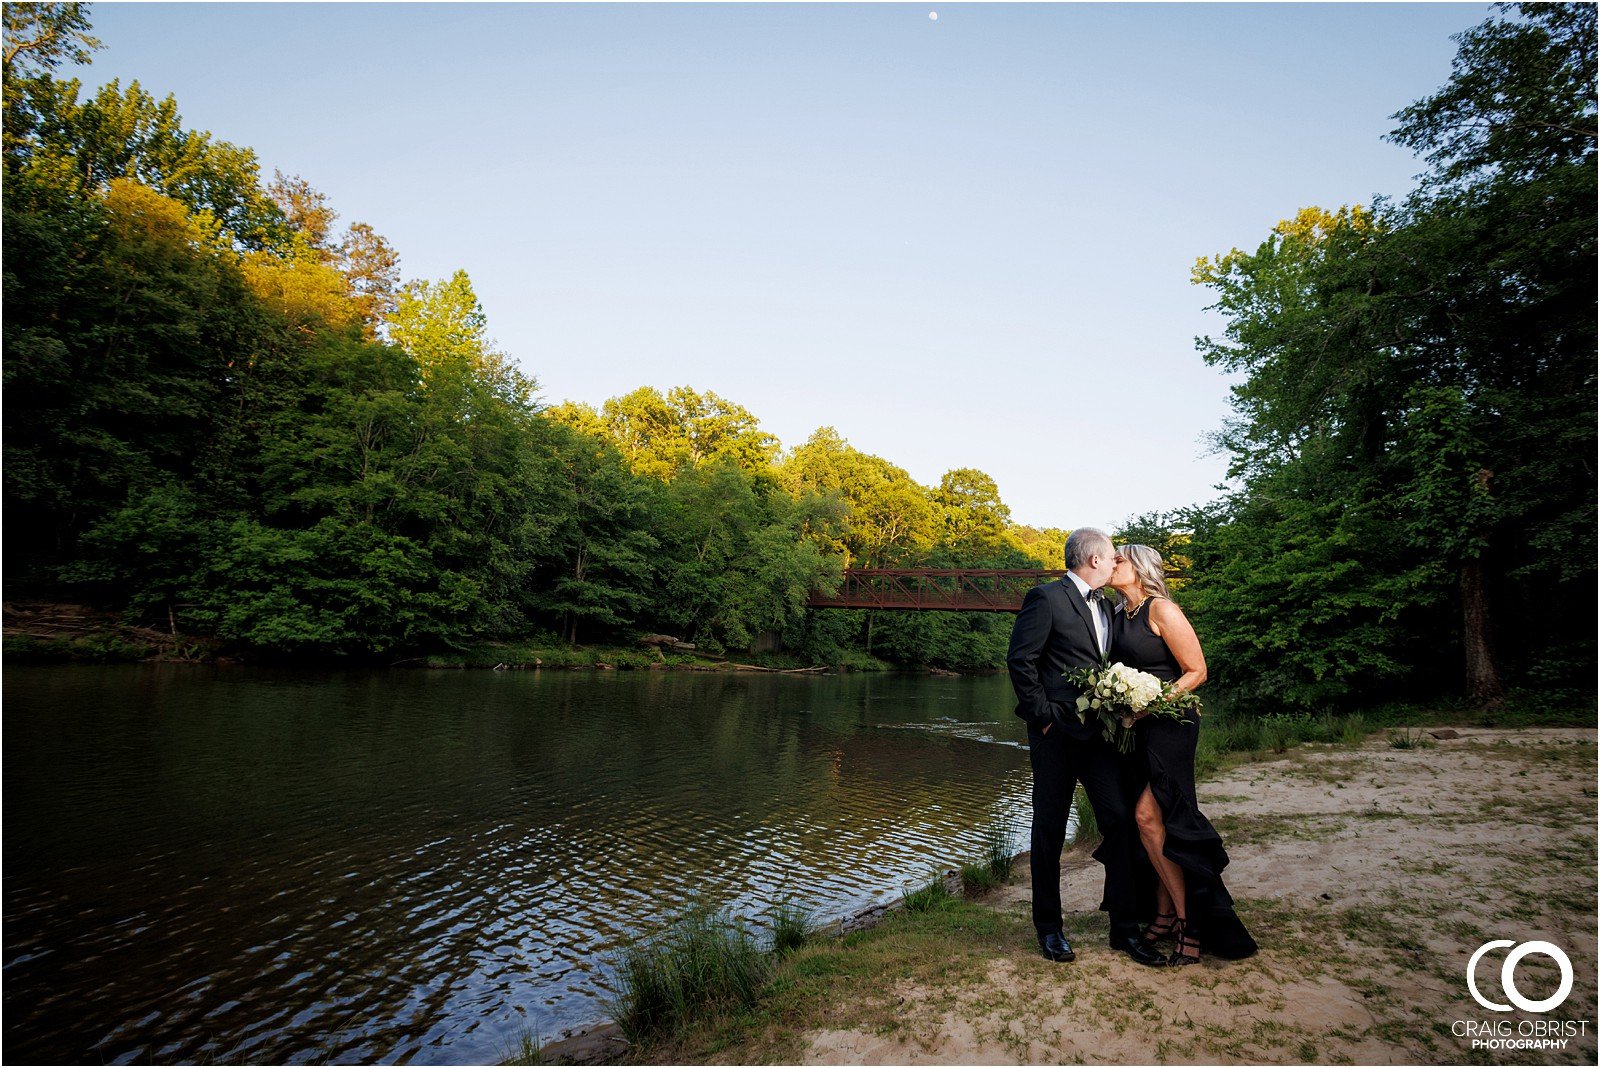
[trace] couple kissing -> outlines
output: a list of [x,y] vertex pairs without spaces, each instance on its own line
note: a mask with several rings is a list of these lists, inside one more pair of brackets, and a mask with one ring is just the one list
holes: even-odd
[[[1072,672],[1118,662],[1170,684],[1169,693],[1190,693],[1207,678],[1200,642],[1183,612],[1168,596],[1160,554],[1145,545],[1125,545],[1119,550],[1102,530],[1075,529],[1065,542],[1066,577],[1037,587],[1025,595],[1012,634],[1006,661],[1017,699],[1016,713],[1027,725],[1032,776],[1031,870],[1033,919],[1043,956],[1054,961],[1073,961],[1075,952],[1063,933],[1060,862],[1074,786],[1081,784],[1104,838],[1092,856],[1105,867],[1101,910],[1109,913],[1110,947],[1149,967],[1198,964],[1202,952],[1230,960],[1250,956],[1258,947],[1238,917],[1220,875],[1229,860],[1217,831],[1201,812],[1195,800],[1194,761],[1199,725],[1198,711],[1132,717],[1132,745],[1117,745],[1104,735],[1100,719],[1077,711],[1083,688],[1066,677]],[[1114,604],[1100,592],[1108,584],[1120,595]]]

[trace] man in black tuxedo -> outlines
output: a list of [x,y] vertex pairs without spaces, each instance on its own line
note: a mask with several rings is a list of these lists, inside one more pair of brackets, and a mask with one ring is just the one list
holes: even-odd
[[1063,678],[1064,672],[1101,665],[1110,642],[1111,611],[1099,591],[1114,569],[1114,549],[1107,534],[1088,527],[1071,533],[1064,548],[1068,577],[1033,588],[1025,596],[1011,635],[1007,664],[1017,698],[1016,714],[1026,721],[1033,777],[1031,843],[1033,918],[1044,957],[1069,962],[1076,955],[1062,933],[1060,861],[1075,783],[1082,783],[1104,839],[1093,855],[1106,868],[1102,909],[1109,913],[1111,946],[1147,966],[1164,964],[1165,957],[1140,943],[1133,864],[1135,832],[1123,764],[1128,760],[1104,739],[1096,716],[1081,722],[1075,706],[1079,692]]

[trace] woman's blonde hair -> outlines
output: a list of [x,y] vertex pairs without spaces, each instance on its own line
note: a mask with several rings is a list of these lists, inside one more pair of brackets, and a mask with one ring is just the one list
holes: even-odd
[[1142,544],[1129,544],[1121,546],[1118,551],[1132,566],[1140,587],[1147,597],[1157,596],[1170,598],[1165,578],[1163,560],[1160,554],[1154,549]]

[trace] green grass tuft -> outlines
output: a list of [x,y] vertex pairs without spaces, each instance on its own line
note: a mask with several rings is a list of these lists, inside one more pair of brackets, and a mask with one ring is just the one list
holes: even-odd
[[636,1044],[677,1034],[685,1028],[716,1012],[753,1007],[771,971],[771,961],[742,924],[724,912],[695,908],[657,938],[623,948],[617,965],[611,1014],[630,1043]]
[[1312,740],[1316,734],[1316,725],[1307,713],[1273,713],[1261,717],[1259,723],[1260,745],[1277,753],[1284,753],[1290,746],[1306,740]]
[[804,946],[810,937],[814,918],[811,912],[791,899],[787,899],[772,910],[771,950],[774,955],[781,958]]
[[935,872],[928,883],[917,889],[903,892],[903,905],[908,912],[926,912],[939,908],[952,900],[952,895],[942,875]]
[[1266,753],[1282,753],[1296,746],[1309,743],[1360,745],[1370,732],[1382,725],[1366,714],[1326,712],[1314,715],[1308,712],[1278,712],[1262,715],[1229,711],[1226,705],[1220,703],[1216,710],[1208,709],[1201,723],[1196,759],[1196,774],[1203,777],[1213,774],[1236,759],[1249,760],[1259,759]]
[[984,839],[985,851],[980,859],[962,865],[960,872],[962,891],[966,897],[977,897],[1007,882],[1012,876],[1017,848],[1017,835],[1008,819],[997,814],[985,829]]
[[1005,882],[1011,877],[1018,848],[1018,835],[1008,820],[997,816],[989,826],[986,833],[987,863],[988,869],[998,882]]
[[1002,881],[986,862],[972,862],[963,864],[960,871],[963,894],[969,897],[977,897],[1001,885]]
[[1075,790],[1072,806],[1072,811],[1076,813],[1077,823],[1075,834],[1072,841],[1074,846],[1081,845],[1092,845],[1098,842],[1102,837],[1098,824],[1097,817],[1081,786]]
[[503,1055],[500,1063],[504,1065],[532,1066],[544,1064],[543,1051],[544,1044],[541,1036],[531,1029],[525,1027],[515,1045]]
[[1389,733],[1389,744],[1391,748],[1404,750],[1433,748],[1435,743],[1423,732],[1403,728],[1398,730],[1391,729]]
[[1344,744],[1353,745],[1361,744],[1365,739],[1371,728],[1365,716],[1359,713],[1354,713],[1342,718],[1339,724],[1338,741]]

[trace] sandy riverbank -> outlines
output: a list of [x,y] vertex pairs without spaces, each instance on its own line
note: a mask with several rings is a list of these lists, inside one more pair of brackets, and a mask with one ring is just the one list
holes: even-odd
[[[1142,968],[1106,948],[1104,916],[1095,911],[1099,869],[1081,850],[1070,852],[1063,876],[1069,931],[1080,956],[1068,966],[1042,961],[1032,946],[1025,862],[1011,885],[946,914],[895,915],[879,927],[844,940],[823,939],[786,962],[761,1009],[706,1026],[669,1047],[614,1053],[643,1063],[985,1064],[1154,1063],[1593,1064],[1596,1060],[1596,732],[1592,729],[1457,729],[1459,735],[1413,749],[1393,748],[1383,733],[1358,746],[1310,746],[1234,768],[1201,784],[1201,801],[1230,844],[1229,883],[1264,950],[1251,960],[1169,971]],[[1502,1018],[1587,1021],[1585,1033],[1552,1050],[1481,1050],[1452,1032],[1463,1022],[1501,1016],[1478,1007],[1466,991],[1465,970],[1470,953],[1488,939],[1547,940],[1567,951],[1576,981],[1567,1002],[1547,1014],[1510,1013]],[[1555,964],[1530,955],[1516,973],[1527,998],[1546,998],[1558,982]],[[1500,956],[1491,956],[1477,972],[1484,993],[1498,996]]]

